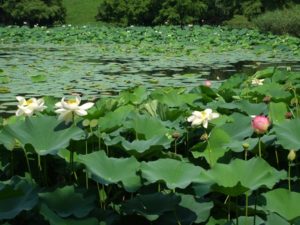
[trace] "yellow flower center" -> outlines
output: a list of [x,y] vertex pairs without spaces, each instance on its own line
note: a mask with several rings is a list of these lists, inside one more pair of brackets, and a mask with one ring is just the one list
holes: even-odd
[[34,100],[30,99],[26,101],[25,100],[24,105],[26,105],[27,106],[33,103],[33,101]]
[[76,104],[77,103],[76,99],[70,99],[66,101],[68,102],[66,103],[71,104]]

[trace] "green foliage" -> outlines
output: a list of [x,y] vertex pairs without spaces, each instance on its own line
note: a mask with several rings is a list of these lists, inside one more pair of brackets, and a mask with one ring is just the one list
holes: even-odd
[[4,1],[0,1],[0,23],[8,24],[12,24],[23,25],[24,23],[32,26],[36,24],[43,25],[51,25],[58,22],[63,24],[65,15],[65,10],[62,5],[62,0],[25,0],[21,1],[17,0],[6,0]]
[[199,0],[168,0],[164,1],[160,10],[153,23],[157,23],[161,24],[163,23],[178,24],[182,25],[187,24],[199,24],[203,18],[207,8],[206,4],[203,1]]
[[79,25],[96,24],[97,22],[96,21],[97,9],[102,0],[83,0],[85,1],[79,0],[63,0],[63,6],[65,7],[66,11],[66,15],[65,20],[66,24]]
[[242,15],[233,15],[235,16],[231,19],[223,22],[223,25],[227,26],[231,28],[247,28],[252,29],[250,28],[255,28],[255,25],[251,22],[250,22],[248,18]]
[[266,32],[271,32],[275,34],[290,34],[295,36],[300,37],[300,5],[298,4],[296,5],[292,5],[291,7],[280,10],[271,11],[266,13],[259,16],[253,20],[254,23],[261,31]]
[[[114,0],[104,0],[100,5],[97,18],[102,21],[119,23],[125,25],[137,24],[148,25],[168,23],[180,25],[209,23],[212,24],[220,24],[222,21],[231,19],[236,15],[242,15],[249,19],[261,14],[266,11],[284,7],[297,0],[280,1],[274,0],[269,1],[261,0],[181,0],[165,0],[161,1],[155,0],[140,0],[136,1]],[[248,23],[244,20],[245,25],[250,26],[250,23]],[[233,23],[238,24],[234,20]]]

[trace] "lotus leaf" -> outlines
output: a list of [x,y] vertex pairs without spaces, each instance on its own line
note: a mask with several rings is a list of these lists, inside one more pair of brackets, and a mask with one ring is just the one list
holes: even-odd
[[292,221],[300,217],[299,205],[300,197],[300,193],[296,192],[292,192],[286,189],[279,188],[281,189],[275,189],[264,194],[263,195],[266,199],[266,203],[265,207],[268,211],[277,213],[287,220]]
[[0,220],[7,219],[11,219],[15,217],[24,210],[28,211],[33,209],[38,202],[38,198],[36,185],[30,181],[28,181],[29,178],[14,177],[9,180],[4,182],[0,182]]
[[84,138],[84,132],[80,129],[73,126],[66,128],[62,123],[58,121],[56,117],[48,116],[44,116],[42,117],[32,117],[28,118],[24,121],[17,121],[16,123],[7,125],[3,130],[3,134],[17,139],[24,146],[27,144],[31,144],[39,155],[56,154],[60,150],[64,148],[68,147],[70,140],[79,140]]
[[254,191],[261,187],[266,187],[270,189],[278,182],[282,179],[286,179],[286,172],[282,171],[278,171],[269,165],[266,161],[261,158],[253,158],[247,161],[238,159],[232,160],[229,164],[225,164],[217,163],[212,167],[212,169],[204,173],[210,180],[216,184],[214,188],[218,191],[228,195],[237,196],[244,193],[248,190]]
[[52,192],[47,192],[39,193],[39,196],[42,202],[46,204],[50,209],[54,211],[61,217],[68,217],[72,215],[78,218],[82,218],[88,215],[91,210],[95,207],[94,202],[95,204],[95,198],[93,197],[84,198],[83,194],[79,193],[76,193],[74,186],[64,186],[63,188],[59,188]]
[[91,172],[93,179],[98,182],[104,184],[118,183],[122,183],[125,189],[130,192],[134,192],[140,187],[141,183],[140,177],[137,174],[140,165],[138,161],[134,157],[128,158],[111,158],[107,157],[104,151],[98,151],[90,154],[84,155],[79,155],[78,160],[86,166],[87,170]]
[[165,194],[158,192],[158,193],[143,195],[139,195],[132,199],[124,203],[121,208],[122,212],[126,214],[136,214],[141,215],[147,218],[148,220],[153,221],[157,219],[160,216],[169,211],[174,211],[176,207],[179,203],[181,199],[177,196],[170,194]]
[[167,187],[171,189],[180,188],[185,188],[193,182],[199,181],[202,173],[203,169],[200,167],[195,166],[189,163],[171,159],[160,159],[155,161],[149,162],[142,162],[141,167],[142,177],[146,179],[150,183],[154,183],[158,181],[162,181],[166,183]]
[[285,149],[289,150],[293,149],[297,151],[298,150],[300,149],[300,129],[299,131],[300,123],[300,119],[295,119],[291,120],[286,120],[278,124],[275,124],[274,129],[276,135],[278,140],[278,143]]
[[271,102],[269,105],[269,116],[273,124],[279,124],[284,121],[285,121],[285,115],[287,111],[287,105],[285,103],[281,102],[277,103]]
[[57,215],[50,209],[45,204],[41,204],[40,210],[40,214],[50,223],[50,225],[87,225],[98,225],[99,223],[97,219],[95,218],[88,218],[80,220],[76,219],[63,219]]

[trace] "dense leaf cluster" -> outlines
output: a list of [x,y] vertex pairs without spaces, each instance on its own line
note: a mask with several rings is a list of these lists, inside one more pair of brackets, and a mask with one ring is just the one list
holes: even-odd
[[232,17],[237,14],[251,18],[268,10],[272,10],[289,6],[290,4],[299,2],[299,0],[219,0],[140,0],[103,0],[100,4],[97,19],[108,22],[113,22],[128,25],[135,24],[150,25],[167,23],[176,24],[188,24],[193,23],[197,24],[206,23],[210,23],[217,24]]
[[[122,225],[126,224],[155,225],[193,225],[240,224],[295,225],[299,224],[300,212],[298,206],[300,200],[299,185],[299,168],[300,124],[299,87],[300,73],[279,70],[269,68],[249,76],[237,74],[222,83],[213,82],[212,86],[199,85],[191,90],[183,88],[165,88],[149,91],[142,86],[124,91],[117,96],[99,99],[85,118],[75,117],[72,124],[66,125],[58,120],[51,107],[54,101],[47,101],[48,110],[33,117],[22,118],[13,116],[0,122],[0,224],[7,224],[55,225],[60,224],[90,224]],[[207,129],[200,125],[193,127],[185,120],[195,110],[201,111],[208,108],[219,113],[221,117],[211,120]],[[251,125],[251,115],[268,115],[272,125],[264,133],[256,134]],[[253,80],[261,80],[261,85],[254,84]],[[293,157],[287,157],[293,149]]]
[[44,25],[52,25],[56,22],[60,22],[60,23],[64,22],[65,14],[65,10],[63,6],[61,0],[0,0],[0,23],[7,24],[11,24],[20,25],[27,24],[33,27],[35,24]]

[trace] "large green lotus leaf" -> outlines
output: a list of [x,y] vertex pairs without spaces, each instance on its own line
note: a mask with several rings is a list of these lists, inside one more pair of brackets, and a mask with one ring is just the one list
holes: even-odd
[[275,68],[273,67],[269,67],[263,70],[257,71],[254,75],[254,77],[258,79],[270,77],[274,74],[275,70]]
[[42,201],[43,202],[51,209],[56,212],[59,216],[63,217],[67,217],[72,215],[78,218],[81,218],[87,216],[88,214],[94,207],[95,200],[94,197],[84,198],[83,194],[75,192],[74,186],[64,186],[63,188],[59,188],[52,192],[48,192],[40,193],[39,196]]
[[32,117],[28,118],[24,121],[19,121],[14,124],[10,124],[4,128],[3,132],[19,140],[22,145],[31,144],[39,155],[55,154],[61,149],[68,147],[70,140],[78,140],[83,139],[85,134],[82,130],[77,127],[72,126],[68,128],[63,127],[61,122],[58,121],[56,117],[46,116],[40,117]]
[[193,165],[189,163],[171,159],[160,159],[155,161],[149,162],[142,162],[141,167],[142,177],[146,179],[150,183],[154,183],[158,181],[163,181],[166,183],[167,187],[171,189],[180,188],[184,189],[191,183],[195,181],[199,181],[201,176],[202,168]]
[[142,155],[147,152],[151,152],[163,149],[165,149],[169,148],[171,143],[173,140],[168,138],[166,135],[156,135],[158,136],[154,136],[149,139],[143,140],[135,140],[132,142],[126,141],[128,140],[123,139],[122,144],[122,145],[125,149],[127,151],[132,154],[136,156]]
[[241,100],[243,101],[236,102],[237,107],[242,111],[248,114],[249,116],[254,115],[266,114],[267,112],[267,104],[263,103],[250,103],[250,102],[246,100]]
[[35,75],[30,77],[33,83],[40,83],[48,81],[47,80],[47,79],[46,75],[42,74],[38,74],[40,75]]
[[128,121],[124,124],[124,127],[130,129],[130,128],[134,130],[137,135],[142,134],[145,139],[148,139],[158,135],[165,135],[169,130],[164,125],[160,119],[154,117],[146,116],[148,115],[143,115],[135,114],[132,119]]
[[[241,225],[252,225],[254,222],[254,217],[250,217],[240,216],[242,217],[238,217],[238,224]],[[258,225],[265,225],[265,223],[260,217],[256,216],[255,219],[255,224]]]
[[265,207],[268,211],[277,213],[287,220],[292,221],[300,217],[299,203],[300,201],[300,193],[296,192],[292,192],[286,189],[283,189],[279,188],[281,189],[276,189],[268,192],[262,195],[266,198],[266,203]]
[[174,211],[176,207],[179,203],[180,202],[180,198],[174,195],[170,194],[167,195],[159,192],[158,193],[143,195],[139,195],[132,199],[122,204],[121,210],[123,213],[131,215],[132,214],[136,214],[141,215],[147,218],[148,220],[153,221],[166,212],[170,211]]
[[287,175],[285,171],[278,171],[272,167],[264,160],[260,158],[253,158],[247,161],[236,159],[232,161],[228,164],[221,164],[219,163],[215,164],[213,168],[208,171],[204,173],[210,180],[216,184],[215,190],[221,192],[235,196],[239,195],[249,190],[253,191],[261,187],[266,187],[271,189],[280,179],[285,179]]
[[252,88],[251,91],[252,92],[255,94],[259,94],[263,96],[269,96],[273,98],[271,99],[286,99],[292,96],[291,95],[288,91],[286,91],[284,86],[274,82],[272,83],[267,83],[263,85]]
[[225,223],[229,221],[226,219],[220,219],[218,220],[212,217],[210,217],[208,223],[207,221],[206,225],[231,225],[231,223]]
[[113,112],[109,112],[103,117],[99,118],[99,123],[100,131],[105,132],[109,132],[114,130],[118,128],[123,124],[125,120],[132,111],[134,111],[134,106],[130,105],[125,105],[127,106],[122,106],[118,108],[114,111]]
[[10,135],[9,134],[2,131],[0,131],[0,144],[4,145],[5,148],[9,150],[13,150],[13,149],[15,145],[15,139]]
[[195,199],[193,195],[180,194],[181,200],[179,205],[183,207],[188,209],[196,214],[197,217],[195,221],[193,222],[198,223],[205,222],[208,218],[210,215],[210,210],[212,209],[213,205],[213,203],[211,202],[200,202]]
[[164,104],[162,104],[156,100],[153,100],[144,104],[142,110],[147,112],[147,113],[153,117],[157,117],[164,121],[169,120],[169,121],[173,121],[179,118],[183,114],[183,110],[178,109],[174,108],[171,108]]
[[281,123],[277,124],[274,126],[274,130],[278,140],[277,141],[283,148],[288,150],[292,149],[296,150],[296,151],[300,149],[300,128],[299,130],[300,124],[300,119],[294,119],[292,120],[288,120],[284,121]]
[[27,180],[30,178],[13,177],[8,181],[0,182],[0,220],[7,219],[11,219],[17,216],[20,212],[24,210],[28,211],[32,209],[36,205],[38,201],[38,197],[36,187],[34,183]]
[[98,151],[90,154],[84,155],[79,155],[79,162],[82,162],[91,173],[94,180],[100,183],[105,184],[118,183],[122,183],[125,189],[130,192],[134,192],[140,187],[141,183],[140,177],[136,174],[139,169],[140,164],[134,157],[128,158],[111,158],[107,157],[104,151]]
[[148,95],[147,91],[145,87],[140,86],[130,90],[122,91],[119,96],[121,102],[124,102],[124,104],[131,103],[136,105],[142,103],[143,101],[147,99]]
[[275,213],[271,213],[271,214],[267,216],[267,218],[266,225],[290,225],[290,223]]
[[272,102],[269,105],[269,117],[271,120],[273,124],[278,124],[284,121],[285,119],[285,115],[287,111],[287,105],[285,103],[281,102],[278,103]]
[[250,137],[253,133],[253,129],[251,125],[251,117],[238,113],[233,113],[230,117],[231,121],[227,123],[220,127],[234,140],[239,140],[241,141],[248,137]]
[[205,150],[202,152],[194,151],[192,152],[194,157],[197,158],[201,157],[205,157],[206,161],[212,166],[216,163],[218,159],[222,157],[229,149],[225,147],[231,141],[231,137],[223,129],[216,127],[211,131],[210,136],[208,142],[210,144],[207,144]]
[[257,145],[258,144],[259,138],[249,138],[242,141],[238,140],[233,140],[228,144],[226,144],[226,148],[227,146],[231,151],[238,152],[243,152],[244,150],[243,144],[248,144],[249,146],[247,150],[250,151],[254,149]]
[[200,98],[201,97],[197,94],[193,94],[185,93],[184,94],[182,89],[163,89],[155,91],[150,95],[155,99],[159,101],[159,102],[167,105],[171,107],[179,107],[188,104],[192,105],[195,100]]
[[95,218],[89,218],[78,220],[80,219],[64,219],[60,217],[54,212],[50,209],[46,205],[42,203],[40,209],[40,213],[50,224],[51,225],[99,225],[99,221]]

